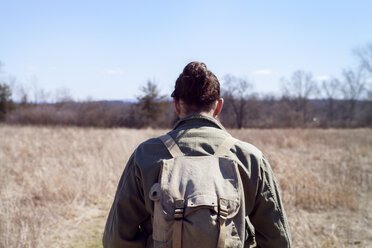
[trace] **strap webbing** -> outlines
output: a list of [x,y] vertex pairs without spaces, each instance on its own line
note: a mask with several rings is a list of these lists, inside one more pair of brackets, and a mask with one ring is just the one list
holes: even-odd
[[173,236],[172,241],[172,248],[181,248],[182,246],[182,220],[176,220],[174,224]]
[[167,148],[169,152],[172,156],[173,157],[177,157],[184,156],[184,154],[180,149],[179,147],[171,136],[167,134],[164,135],[159,137],[159,138],[164,144]]
[[218,215],[219,223],[219,235],[218,239],[217,248],[223,248],[225,247],[226,231],[226,227],[225,223],[228,215],[227,204],[227,200],[223,199],[219,199],[219,211]]
[[172,241],[172,248],[181,248],[182,246],[182,228],[184,213],[184,200],[176,200],[175,203],[174,221],[174,225]]
[[217,149],[214,155],[218,156],[222,156],[226,154],[237,141],[236,139],[232,137],[227,137]]

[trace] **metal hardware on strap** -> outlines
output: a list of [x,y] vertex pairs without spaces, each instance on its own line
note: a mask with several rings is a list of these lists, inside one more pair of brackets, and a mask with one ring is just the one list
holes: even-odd
[[184,210],[183,208],[181,209],[175,209],[174,218],[175,220],[179,220],[183,219]]
[[174,225],[172,243],[172,247],[175,248],[181,248],[182,244],[182,225],[184,214],[184,200],[176,200],[175,202],[174,221]]
[[218,239],[217,248],[224,248],[225,244],[226,234],[226,227],[225,223],[227,219],[228,213],[228,209],[227,207],[228,203],[226,199],[221,199],[220,197],[219,202],[219,214],[218,212],[219,226],[220,230],[219,231],[219,235]]
[[167,134],[164,135],[159,137],[159,138],[164,144],[167,148],[172,157],[179,157],[184,156],[184,153],[181,151],[179,147],[171,136]]
[[228,211],[227,208],[221,209],[223,208],[220,208],[219,215],[219,217],[223,219],[225,221],[226,220],[228,215]]
[[227,137],[217,149],[215,153],[213,154],[216,156],[222,156],[226,154],[237,141],[235,138],[231,137]]
[[178,220],[183,219],[184,211],[184,200],[182,199],[178,200],[175,200],[174,207],[175,205],[174,218],[176,220]]

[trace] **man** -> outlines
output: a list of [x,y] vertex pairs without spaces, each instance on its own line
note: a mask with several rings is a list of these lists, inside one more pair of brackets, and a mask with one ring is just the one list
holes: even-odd
[[[172,159],[171,152],[160,138],[154,138],[143,143],[134,151],[127,164],[119,183],[114,201],[108,217],[103,238],[104,248],[135,247],[160,247],[157,238],[153,234],[153,228],[154,214],[154,203],[149,196],[153,186],[158,182],[163,160]],[[255,244],[259,247],[291,247],[291,241],[288,224],[273,174],[269,164],[261,152],[254,146],[236,139],[227,149],[225,157],[236,162],[243,191],[241,199],[243,217],[245,221],[244,232],[236,234],[241,243],[226,243],[226,247],[248,247]],[[172,94],[175,110],[180,119],[175,125],[173,130],[168,133],[169,137],[179,149],[181,153],[187,156],[204,156],[213,155],[230,135],[216,119],[223,107],[223,100],[220,96],[220,87],[217,77],[201,62],[191,62],[184,69],[177,80]],[[171,243],[164,243],[162,247],[172,247]],[[199,247],[205,247],[201,243]]]

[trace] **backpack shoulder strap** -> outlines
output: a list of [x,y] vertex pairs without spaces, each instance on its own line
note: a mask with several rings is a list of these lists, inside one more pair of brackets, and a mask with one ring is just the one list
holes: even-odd
[[217,156],[222,156],[226,154],[237,141],[238,140],[234,138],[230,136],[231,137],[227,137],[217,149],[214,155]]
[[180,149],[179,147],[171,136],[167,134],[164,135],[159,137],[159,138],[164,144],[167,148],[169,152],[173,158],[178,157],[184,156],[184,154]]

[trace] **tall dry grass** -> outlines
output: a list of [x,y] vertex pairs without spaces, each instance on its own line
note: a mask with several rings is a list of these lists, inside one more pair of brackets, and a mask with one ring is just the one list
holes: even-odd
[[[0,126],[0,247],[100,247],[100,241],[107,214],[116,189],[117,183],[127,160],[137,145],[148,138],[162,134],[166,130],[97,129],[83,128]],[[231,130],[232,135],[254,144],[264,152],[268,158],[279,182],[293,237],[294,247],[371,247],[372,239],[371,191],[372,185],[372,129],[340,130],[291,129],[275,130]]]
[[142,141],[156,134],[151,130],[105,130],[70,128],[20,127],[0,126],[0,173],[1,177],[0,232],[0,247],[70,247],[79,234],[91,225],[84,226],[92,218],[103,219],[107,212],[106,208],[115,190],[118,179],[125,165],[126,161],[135,147]]
[[372,247],[372,129],[331,129],[327,130],[301,129],[285,129],[283,130],[235,130],[231,133],[236,137],[240,137],[253,143],[263,151],[269,159],[282,191],[282,196],[289,220],[293,239],[295,247]]

